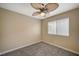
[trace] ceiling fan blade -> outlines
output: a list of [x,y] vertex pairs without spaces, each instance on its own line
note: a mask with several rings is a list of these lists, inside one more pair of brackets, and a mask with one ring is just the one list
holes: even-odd
[[43,3],[31,3],[32,7],[39,10],[40,9],[41,9],[43,5],[41,4]]
[[32,15],[32,16],[36,16],[40,14],[42,12],[34,12]]
[[48,11],[49,12],[55,10],[59,5],[56,3],[48,3],[45,7]]

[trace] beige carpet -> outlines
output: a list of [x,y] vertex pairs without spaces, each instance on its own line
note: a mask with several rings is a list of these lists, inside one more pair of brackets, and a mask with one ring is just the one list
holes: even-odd
[[10,52],[6,54],[2,55],[5,56],[76,56],[78,55],[64,50],[60,48],[54,46],[41,42],[36,44],[20,49],[16,50],[17,51]]

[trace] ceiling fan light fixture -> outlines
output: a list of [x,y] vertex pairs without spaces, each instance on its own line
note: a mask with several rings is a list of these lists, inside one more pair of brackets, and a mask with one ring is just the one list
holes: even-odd
[[45,16],[46,14],[47,13],[41,12],[40,16]]

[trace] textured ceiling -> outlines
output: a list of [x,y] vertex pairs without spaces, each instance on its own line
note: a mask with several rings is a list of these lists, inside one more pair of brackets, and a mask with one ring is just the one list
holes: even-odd
[[35,18],[40,19],[44,19],[49,17],[52,16],[65,12],[79,7],[79,3],[59,3],[59,7],[55,10],[51,12],[45,17],[36,16],[32,16],[32,13],[38,11],[33,8],[32,7],[30,3],[0,3],[0,7],[6,9],[10,10],[11,11],[12,11],[25,15]]

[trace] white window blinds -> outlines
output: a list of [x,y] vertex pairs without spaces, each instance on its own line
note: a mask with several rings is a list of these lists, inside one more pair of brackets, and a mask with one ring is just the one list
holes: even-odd
[[48,22],[48,34],[53,34],[58,35],[69,36],[69,18],[68,17],[66,18],[61,19],[54,21]]

